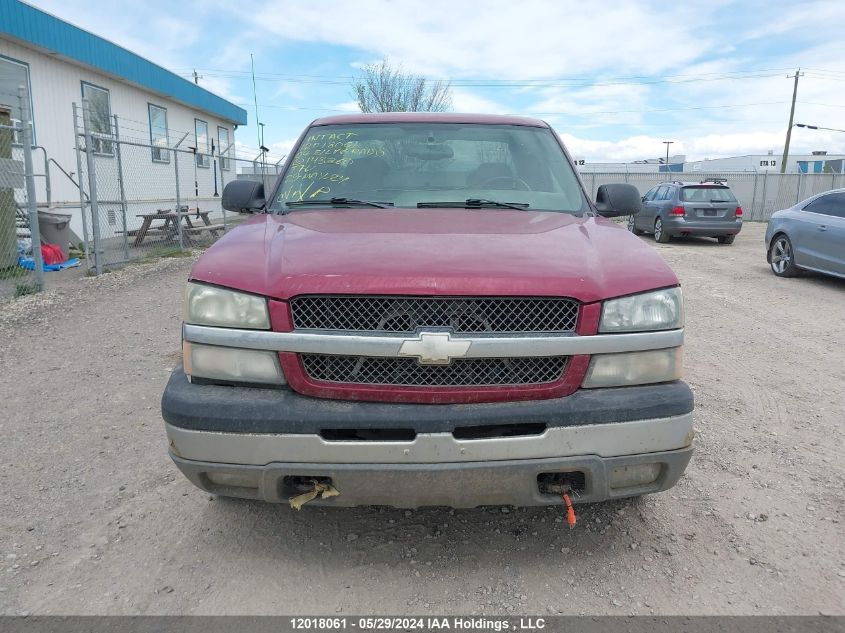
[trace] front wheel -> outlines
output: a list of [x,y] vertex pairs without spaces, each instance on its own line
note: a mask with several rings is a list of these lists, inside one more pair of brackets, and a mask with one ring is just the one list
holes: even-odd
[[726,235],[724,236],[718,236],[717,238],[719,243],[722,244],[731,244],[733,243],[735,239],[735,235]]
[[632,214],[628,219],[627,227],[629,231],[636,235],[642,235],[644,232],[636,228],[635,218]]
[[663,227],[662,218],[657,218],[655,222],[654,229],[654,238],[656,242],[661,243],[667,243],[670,241],[670,237]]
[[799,271],[795,264],[794,253],[790,240],[786,235],[780,234],[772,241],[769,252],[769,258],[771,269],[776,276],[783,277],[795,277]]

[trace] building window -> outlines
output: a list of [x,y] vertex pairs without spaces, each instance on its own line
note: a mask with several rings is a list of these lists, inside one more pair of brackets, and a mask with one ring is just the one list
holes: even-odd
[[82,81],[82,99],[88,101],[90,130],[92,137],[92,148],[94,153],[112,156],[114,152],[112,140],[112,125],[110,103],[110,95],[108,90]]
[[196,163],[198,167],[208,168],[210,166],[209,151],[209,143],[208,126],[207,122],[195,118],[196,153]]
[[[0,56],[0,106],[8,106],[11,110],[11,122],[13,127],[20,128],[22,117],[19,88],[23,86],[29,98],[29,112],[33,112],[29,76],[29,70],[28,65]],[[12,143],[19,146],[22,142],[22,133],[20,129],[15,129],[12,134]],[[35,131],[33,123],[32,141],[35,146]]]
[[167,122],[167,111],[165,108],[148,103],[148,108],[152,162],[170,163],[170,155],[167,149],[169,145]]
[[218,127],[218,151],[220,155],[220,166],[221,170],[230,170],[230,151],[231,153],[229,130],[224,127]]

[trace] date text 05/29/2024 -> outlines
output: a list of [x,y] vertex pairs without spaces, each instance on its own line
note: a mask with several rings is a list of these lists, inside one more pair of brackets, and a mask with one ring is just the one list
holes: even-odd
[[525,631],[546,629],[546,619],[535,617],[502,618],[453,616],[447,617],[410,617],[406,616],[396,617],[383,616],[379,617],[370,616],[357,618],[339,617],[294,617],[290,619],[291,629],[296,630],[329,631],[354,629],[366,631],[378,630],[383,631],[397,630],[402,631],[420,630],[425,631],[439,630],[478,631]]

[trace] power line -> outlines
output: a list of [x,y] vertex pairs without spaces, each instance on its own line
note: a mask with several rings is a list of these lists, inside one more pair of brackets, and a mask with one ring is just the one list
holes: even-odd
[[[544,79],[536,78],[505,78],[501,79],[464,77],[460,78],[426,78],[432,81],[446,81],[464,83],[474,83],[478,82],[493,83],[543,83],[563,81],[584,82],[584,76],[570,76]],[[724,71],[701,73],[671,74],[662,76],[662,80],[681,78],[708,78],[715,79],[730,78],[735,75],[744,75],[775,72],[779,73],[790,69],[789,67],[749,70]],[[255,74],[259,78],[280,78],[292,80],[301,79],[312,79],[344,82],[349,80],[352,75],[326,75],[262,72]],[[251,72],[246,70],[209,68],[201,70],[205,72],[221,73],[232,76],[249,76]],[[629,76],[606,77],[604,81],[623,81],[637,79],[655,80],[654,75],[631,75]],[[190,69],[175,69],[187,71]]]
[[[567,111],[544,111],[527,113],[533,115],[557,115],[582,116],[598,114],[615,114],[646,113],[721,109],[783,104],[789,101],[775,101],[771,102],[765,102],[734,104],[721,104],[709,106],[700,106],[669,108],[630,110],[581,111],[577,112]],[[333,108],[316,108],[292,106],[271,105],[265,104],[261,107],[293,111],[300,110],[304,111],[333,112],[352,114],[356,112]],[[239,106],[247,106],[251,104],[238,103]],[[509,114],[525,114],[525,111],[518,113],[514,112]]]
[[[480,80],[476,81],[456,80],[448,80],[451,87],[456,88],[580,88],[631,85],[650,85],[665,84],[676,85],[689,83],[755,79],[777,77],[780,73],[714,77],[675,80],[669,79],[658,79],[638,81],[609,80],[603,81],[587,81],[583,79],[561,80],[523,80],[518,82],[505,80]],[[347,85],[352,78],[340,79],[310,79],[278,77],[266,77],[256,76],[254,81],[316,85]],[[204,76],[231,79],[247,79],[248,75],[216,74],[207,72]],[[562,81],[569,81],[578,83],[558,83]]]

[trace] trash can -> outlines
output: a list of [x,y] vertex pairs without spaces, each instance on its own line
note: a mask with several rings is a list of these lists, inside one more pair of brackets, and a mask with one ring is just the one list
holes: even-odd
[[44,211],[39,211],[38,216],[39,230],[42,243],[47,243],[59,245],[66,262],[69,256],[70,226],[71,215]]

